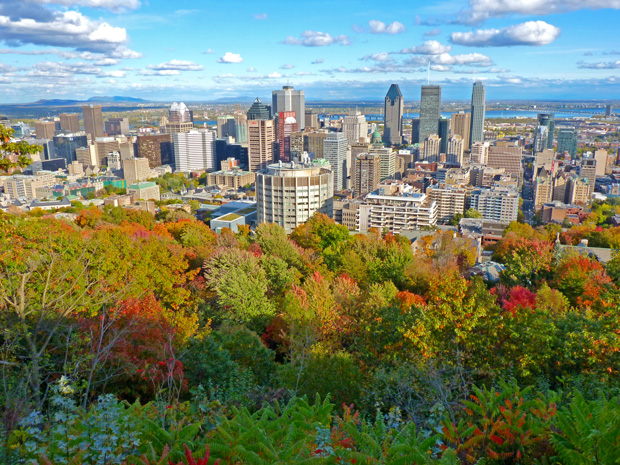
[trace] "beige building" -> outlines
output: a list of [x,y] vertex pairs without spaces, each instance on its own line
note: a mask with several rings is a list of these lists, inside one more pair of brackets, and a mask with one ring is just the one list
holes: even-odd
[[160,187],[154,182],[140,182],[128,185],[127,194],[133,194],[136,199],[143,200],[152,200],[157,201],[161,200],[160,193]]
[[420,158],[421,161],[434,162],[440,162],[440,156],[441,138],[436,134],[430,134],[424,141],[423,148],[421,152],[422,156]]
[[324,160],[316,160],[311,163],[281,163],[269,165],[266,170],[257,173],[256,178],[257,212],[258,223],[272,223],[280,225],[290,234],[295,227],[306,222],[317,212],[333,217],[333,205],[334,185],[333,176],[329,164]]
[[237,189],[246,185],[255,183],[256,175],[254,172],[243,171],[238,169],[230,169],[228,170],[223,170],[207,174],[207,186],[217,185],[219,187],[223,187],[233,189]]
[[141,181],[146,181],[150,176],[149,160],[146,158],[131,158],[122,160],[122,166],[125,179],[128,185],[130,184],[134,184]]
[[375,190],[381,179],[381,158],[379,154],[373,154],[363,153],[357,155],[353,163],[351,176],[352,180],[352,185],[355,196],[364,195]]
[[305,134],[301,132],[295,132],[290,135],[290,147],[291,157],[293,158],[297,157],[298,159],[305,150],[305,144],[304,137],[305,139]]
[[93,144],[89,144],[89,147],[76,148],[76,157],[77,161],[81,163],[84,167],[89,166],[98,166],[98,160],[96,146]]
[[470,144],[471,118],[471,113],[458,112],[460,113],[453,113],[451,117],[450,130],[452,135],[458,135],[462,137],[464,146],[469,148]]
[[[583,159],[580,166],[580,177],[587,179],[590,191],[590,195],[594,190],[595,182],[597,175],[599,171],[599,162],[595,159]],[[604,174],[604,167],[603,172]]]
[[378,154],[381,160],[381,180],[391,178],[395,175],[396,169],[396,152],[390,147],[386,147],[376,144],[370,146],[368,153],[373,154]]
[[79,113],[73,113],[69,114],[65,113],[61,113],[59,116],[60,122],[60,126],[62,131],[70,133],[75,133],[80,132],[79,117]]
[[91,135],[91,139],[93,140],[99,137],[104,137],[104,127],[102,114],[102,110],[101,106],[95,105],[85,105],[87,106],[82,106],[82,110],[84,122],[85,132]]
[[274,162],[274,145],[276,141],[275,136],[275,125],[274,120],[260,120],[248,120],[248,151],[249,167],[250,171],[255,171],[263,169]]
[[346,138],[349,145],[361,142],[368,142],[368,124],[365,115],[362,115],[359,111],[355,111],[354,113],[344,116],[342,130]]
[[566,204],[588,204],[590,200],[590,196],[593,191],[592,185],[591,187],[587,178],[577,177],[570,177],[568,181],[567,188],[567,195]]
[[490,146],[487,165],[493,168],[503,168],[506,173],[514,175],[518,180],[522,179],[522,148],[518,146]]
[[539,173],[534,183],[534,204],[536,210],[540,209],[546,203],[550,202],[553,198],[554,190],[553,184],[553,179],[551,175],[548,171],[543,168]]
[[37,138],[42,139],[53,139],[55,132],[55,121],[35,121],[35,131]]
[[446,163],[463,165],[463,161],[464,151],[465,147],[463,138],[459,135],[453,135],[448,141],[447,147],[446,158]]
[[607,158],[608,154],[605,149],[599,149],[594,152],[594,158],[596,161],[596,177],[600,177],[606,175]]
[[489,154],[489,150],[490,144],[487,142],[475,142],[471,147],[471,153],[470,157],[471,163],[486,165],[488,162]]
[[327,136],[327,132],[314,132],[307,134],[307,145],[309,153],[314,153],[314,158],[324,158],[324,142]]
[[465,210],[466,194],[465,189],[443,186],[445,187],[432,186],[427,189],[426,193],[437,205],[437,222],[446,224],[450,222],[450,220],[458,214],[463,214]]
[[469,207],[473,208],[481,213],[484,218],[507,224],[517,220],[519,205],[519,196],[518,191],[508,188],[493,188],[489,189],[482,189],[471,191],[469,199]]

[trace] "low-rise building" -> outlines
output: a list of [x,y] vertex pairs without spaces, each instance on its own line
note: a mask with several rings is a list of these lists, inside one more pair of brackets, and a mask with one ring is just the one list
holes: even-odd
[[157,201],[161,200],[160,191],[160,187],[154,182],[140,182],[129,185],[127,191],[130,194],[135,194],[135,197],[140,200],[153,200]]

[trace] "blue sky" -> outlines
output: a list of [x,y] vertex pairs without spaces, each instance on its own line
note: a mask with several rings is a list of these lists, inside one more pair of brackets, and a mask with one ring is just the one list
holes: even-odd
[[616,38],[620,14],[620,0],[415,0],[382,2],[357,0],[290,2],[273,1],[145,0],[0,0],[0,102],[28,102],[43,98],[87,98],[98,95],[126,95],[158,100],[205,100],[241,96],[270,96],[270,91],[288,83],[306,90],[306,99],[381,99],[392,81],[400,84],[406,101],[419,99],[419,85],[427,81],[427,68],[430,62],[432,82],[443,86],[443,99],[469,99],[474,76],[486,82],[488,100],[529,99],[620,99],[620,41]]

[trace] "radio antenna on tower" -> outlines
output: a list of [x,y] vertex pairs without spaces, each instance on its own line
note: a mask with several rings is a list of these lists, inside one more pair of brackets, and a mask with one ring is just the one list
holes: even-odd
[[430,85],[430,58],[428,62],[427,80],[428,85]]

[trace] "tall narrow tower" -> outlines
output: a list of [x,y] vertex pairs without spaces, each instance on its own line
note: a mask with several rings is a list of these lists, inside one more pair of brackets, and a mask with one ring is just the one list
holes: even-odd
[[87,134],[91,134],[93,140],[98,137],[104,137],[103,124],[102,111],[101,106],[92,105],[82,106],[83,117],[84,121],[85,131]]
[[420,118],[419,133],[418,141],[423,142],[429,135],[438,134],[438,128],[440,116],[441,94],[441,86],[435,85],[426,85],[421,88]]
[[471,107],[471,118],[470,145],[476,142],[480,142],[484,141],[484,131],[485,109],[485,87],[481,81],[478,81],[473,84]]
[[404,100],[398,85],[392,83],[385,98],[384,115],[384,127],[383,142],[389,145],[402,144],[402,121]]

